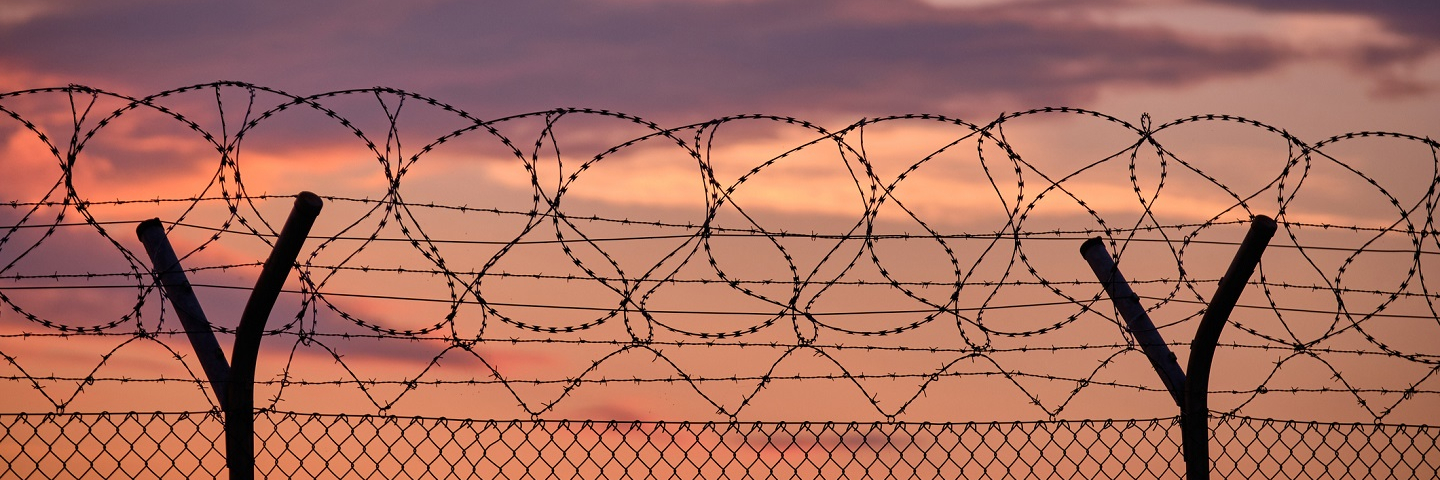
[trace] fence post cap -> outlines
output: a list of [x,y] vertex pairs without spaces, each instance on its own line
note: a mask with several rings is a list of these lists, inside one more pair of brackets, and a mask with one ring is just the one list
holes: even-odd
[[138,236],[143,236],[145,231],[157,228],[163,228],[163,224],[159,218],[150,218],[152,219],[145,220],[139,223],[136,228],[136,232]]
[[323,200],[317,195],[309,191],[303,191],[296,195],[295,207],[318,212],[323,206]]

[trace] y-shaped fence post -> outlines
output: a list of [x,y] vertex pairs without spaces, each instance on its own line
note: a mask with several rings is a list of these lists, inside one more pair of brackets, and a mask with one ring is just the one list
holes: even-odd
[[1081,252],[1106,290],[1119,313],[1124,319],[1175,401],[1181,410],[1182,445],[1186,467],[1186,478],[1193,480],[1209,478],[1208,382],[1214,353],[1222,330],[1277,227],[1275,221],[1267,216],[1256,215],[1234,258],[1207,307],[1192,343],[1187,370],[1182,372],[1174,355],[1166,345],[1141,305],[1138,296],[1130,288],[1105,249],[1100,236],[1088,240],[1081,246]]
[[253,385],[259,346],[267,319],[311,228],[323,205],[322,199],[310,192],[300,192],[241,315],[232,352],[232,364],[228,364],[211,328],[158,219],[147,220],[137,227],[137,234],[151,259],[153,272],[176,311],[224,412],[226,443],[226,463],[232,480],[254,479],[254,416]]
[[1209,478],[1210,461],[1209,457],[1208,384],[1214,353],[1223,328],[1277,228],[1276,222],[1267,216],[1258,215],[1253,218],[1249,229],[1225,274],[1220,280],[1203,316],[1191,346],[1185,385],[1185,401],[1182,412],[1182,442],[1186,463],[1187,478],[1191,480]]
[[294,205],[258,278],[244,309],[236,332],[231,371],[232,385],[225,405],[226,417],[227,462],[232,480],[252,479],[254,475],[254,409],[253,386],[259,346],[263,336],[265,324],[306,238],[323,205],[322,200],[312,192],[301,192],[296,198]]

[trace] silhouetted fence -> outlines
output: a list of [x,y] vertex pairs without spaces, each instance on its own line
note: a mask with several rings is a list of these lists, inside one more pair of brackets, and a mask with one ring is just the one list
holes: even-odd
[[[1182,478],[1178,419],[962,423],[854,422],[650,422],[535,420],[471,420],[369,415],[332,415],[265,411],[258,414],[258,473],[267,478],[933,478]],[[17,478],[224,477],[222,418],[212,412],[175,413],[23,414],[0,415],[6,441],[27,446],[0,454],[0,475]],[[1436,471],[1440,429],[1424,426],[1298,422],[1227,416],[1216,419],[1215,478],[1430,478]]]
[[[8,310],[0,320],[0,478],[226,476],[227,449],[225,416],[254,411],[254,471],[266,477],[417,478],[868,478],[1155,478],[1184,476],[1180,406],[1209,421],[1207,463],[1217,478],[1431,478],[1440,464],[1434,412],[1440,410],[1439,294],[1429,287],[1440,245],[1433,218],[1440,199],[1436,141],[1408,134],[1359,131],[1310,142],[1255,120],[1214,114],[1138,125],[1086,109],[1050,108],[1007,114],[983,125],[931,114],[868,118],[834,129],[788,117],[741,114],[671,128],[615,111],[569,108],[485,119],[424,96],[384,87],[299,96],[240,82],[191,86],[139,99],[80,86],[0,94],[0,109],[15,120],[0,126],[0,301]],[[327,205],[292,263],[294,276],[251,289],[280,236],[280,222],[299,190],[314,190]],[[165,269],[127,231],[150,217],[149,229],[167,238],[211,326],[196,322],[151,268]],[[1273,216],[1277,230],[1252,276],[1225,273],[1252,217]],[[234,353],[210,351],[251,337],[254,382],[228,378]],[[1185,389],[1199,370],[1153,348],[1159,338],[1177,357],[1215,359],[1207,386]],[[274,289],[276,315],[240,312],[254,290]],[[254,389],[252,406],[226,400],[240,383]],[[1129,292],[1111,290],[1121,269]]]

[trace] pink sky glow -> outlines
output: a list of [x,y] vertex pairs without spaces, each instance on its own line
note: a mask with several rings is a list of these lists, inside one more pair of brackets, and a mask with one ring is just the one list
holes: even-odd
[[[1032,201],[1024,231],[1103,229],[1085,211],[1094,208],[1113,228],[1242,220],[1249,216],[1208,174],[1244,197],[1254,213],[1275,216],[1283,197],[1289,223],[1433,229],[1435,151],[1420,140],[1368,137],[1334,142],[1300,172],[1282,174],[1297,148],[1277,133],[1233,121],[1189,121],[1154,132],[1166,156],[1143,144],[1129,168],[1136,130],[1088,115],[1049,112],[1005,121],[1002,145],[962,124],[918,118],[848,126],[889,115],[929,113],[983,126],[1009,112],[1064,106],[1102,112],[1140,129],[1206,113],[1236,115],[1276,127],[1309,145],[1349,131],[1387,131],[1427,138],[1440,134],[1440,8],[1431,3],[1169,1],[807,0],[635,0],[499,2],[94,2],[20,0],[0,11],[0,93],[77,84],[136,98],[194,84],[235,80],[300,96],[380,85],[435,99],[483,121],[566,106],[625,112],[668,129],[725,116],[758,113],[809,121],[842,140],[803,124],[749,118],[659,137],[643,124],[612,116],[578,113],[493,123],[515,150],[484,129],[446,137],[476,121],[393,92],[314,98],[353,125],[349,128],[309,106],[278,109],[292,97],[230,85],[179,92],[117,116],[86,141],[67,177],[37,131],[64,152],[76,131],[74,109],[90,108],[81,135],[128,100],[51,92],[0,97],[0,107],[34,126],[0,115],[0,289],[10,300],[0,317],[0,376],[59,376],[60,380],[0,380],[0,411],[209,410],[214,400],[192,382],[83,385],[84,376],[192,378],[202,374],[182,336],[153,340],[126,337],[20,338],[22,332],[49,332],[10,307],[74,326],[98,326],[130,314],[139,289],[46,290],[58,280],[16,276],[131,271],[130,261],[94,229],[67,227],[50,236],[34,225],[84,220],[74,207],[11,208],[4,204],[62,200],[67,180],[86,202],[233,195],[291,195],[303,189],[348,200],[329,201],[301,258],[318,266],[427,269],[436,263],[404,240],[423,232],[456,275],[314,269],[327,303],[363,321],[403,331],[439,326],[425,342],[275,338],[262,349],[257,405],[285,410],[490,418],[825,420],[1009,420],[1166,417],[1176,414],[1165,392],[1101,385],[1074,393],[1076,382],[1000,375],[1013,371],[1154,387],[1160,384],[1138,351],[1018,352],[1022,346],[1124,343],[1106,303],[1054,332],[1031,337],[994,336],[989,355],[967,355],[965,340],[985,333],[952,315],[892,336],[847,335],[780,314],[775,304],[795,295],[814,312],[901,311],[887,314],[819,316],[828,325],[856,330],[898,328],[923,317],[924,302],[895,290],[857,284],[795,290],[793,278],[954,283],[956,267],[981,280],[1030,279],[1005,240],[991,253],[986,239],[888,241],[867,250],[859,241],[714,237],[707,251],[672,227],[582,220],[588,216],[699,225],[719,189],[734,187],[714,223],[776,232],[845,234],[877,203],[874,188],[896,187],[873,215],[875,234],[1001,232]],[[1393,393],[1365,393],[1372,406],[1341,394],[1217,395],[1211,408],[1260,416],[1370,422],[1389,404],[1384,422],[1432,423],[1440,401],[1434,347],[1440,338],[1432,291],[1386,303],[1383,294],[1346,292],[1344,304],[1360,314],[1382,308],[1372,331],[1392,348],[1431,359],[1420,365],[1379,355],[1325,365],[1307,358],[1287,360],[1272,383],[1309,390],[1331,385],[1337,368],[1360,390],[1412,385],[1427,393],[1403,402]],[[1422,293],[1421,276],[1435,277],[1433,236],[1418,256],[1409,236],[1298,227],[1277,235],[1264,265],[1267,281],[1336,286],[1392,292]],[[144,255],[127,222],[154,217],[186,220],[169,234],[184,256],[231,218],[222,201],[94,204],[86,212],[128,251]],[[745,328],[766,312],[778,321],[728,347],[686,348],[664,342],[702,342],[655,326],[631,308],[581,334],[552,337],[617,343],[465,343],[456,339],[544,339],[497,316],[561,327],[591,323],[625,300],[616,288],[645,293],[659,323],[713,333]],[[987,305],[985,324],[1002,331],[1042,328],[1077,313],[1075,305],[999,308],[1061,299],[1039,285],[962,290],[957,308]],[[185,259],[187,266],[241,265],[192,274],[196,284],[249,287],[269,247],[251,235],[230,232]],[[1234,318],[1258,334],[1229,329],[1222,341],[1322,336],[1336,315],[1290,311],[1288,332],[1251,286]],[[551,199],[564,187],[562,210],[577,223],[524,230],[527,216],[420,207],[386,215],[387,165],[405,202],[526,212],[536,191]],[[1135,288],[1144,296],[1181,292],[1152,313],[1172,343],[1188,341],[1213,282],[1196,292],[1163,283]],[[1192,278],[1218,279],[1232,252],[1244,229],[1229,223],[1196,232],[1183,266]],[[1264,382],[1285,351],[1222,349],[1212,389],[1246,390]],[[1027,240],[1026,258],[1046,280],[1092,280],[1072,238]],[[270,322],[336,334],[368,332],[322,304],[302,312],[299,293],[285,293]],[[1180,274],[1167,244],[1120,238],[1131,279],[1173,279]],[[213,323],[232,328],[246,296],[233,288],[198,289]],[[279,229],[290,199],[270,197],[240,212],[263,235]],[[638,283],[475,276],[482,269],[504,273],[647,278]],[[173,316],[150,291],[138,320],[151,328],[176,328]],[[1336,308],[1329,290],[1285,293],[1285,307]],[[222,165],[216,145],[154,105],[171,109],[212,135],[236,166]],[[718,270],[735,279],[773,279],[747,295],[725,287]],[[960,350],[946,353],[849,349],[865,344]],[[762,377],[846,375],[861,379],[759,382]],[[134,278],[67,279],[68,284],[137,285]],[[1353,329],[1334,336],[1334,349],[1367,344]],[[912,296],[942,304],[951,290],[925,286]],[[1083,301],[1098,291],[1090,284],[1053,287]],[[799,338],[846,348],[785,350]],[[586,273],[552,239],[603,239],[570,244]],[[1300,257],[1295,245],[1351,248]],[[712,282],[655,285],[664,276]],[[578,379],[596,380],[567,393],[564,380]],[[275,111],[236,138],[247,119]],[[342,385],[279,385],[287,378]],[[1345,255],[1365,244],[1371,251],[1347,262]],[[606,243],[621,236],[657,236],[648,240]],[[862,154],[873,178],[855,171]],[[510,240],[515,249],[487,267]],[[583,308],[546,311],[531,303]],[[407,390],[409,379],[437,382]],[[634,334],[656,343],[627,344]]]

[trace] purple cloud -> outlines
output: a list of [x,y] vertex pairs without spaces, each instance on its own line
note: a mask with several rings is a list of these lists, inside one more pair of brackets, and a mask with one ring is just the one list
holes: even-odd
[[739,112],[878,114],[912,111],[993,115],[987,108],[1084,103],[1109,85],[1173,85],[1264,72],[1286,63],[1292,51],[1264,42],[1218,42],[1155,28],[1122,28],[1081,17],[1059,21],[1040,4],[964,9],[938,7],[917,0],[885,3],[800,1],[696,2],[548,2],[436,2],[396,5],[380,2],[231,5],[157,1],[124,7],[72,6],[0,28],[0,41],[15,46],[0,54],[6,68],[142,95],[181,85],[219,80],[242,80],[305,94],[351,87],[390,86],[432,95],[483,116],[548,109],[557,106],[591,106],[687,120]]

